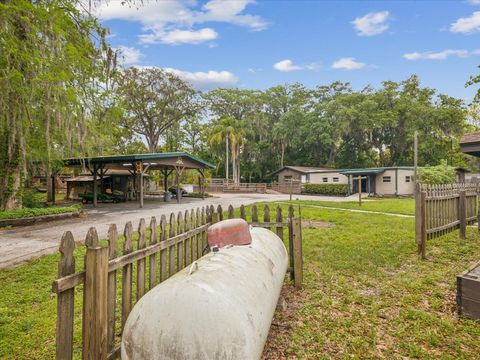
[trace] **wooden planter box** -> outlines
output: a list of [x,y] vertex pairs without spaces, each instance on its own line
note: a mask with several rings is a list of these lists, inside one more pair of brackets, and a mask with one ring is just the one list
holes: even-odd
[[480,319],[480,262],[469,269],[457,276],[457,298],[458,312],[459,314],[471,319]]

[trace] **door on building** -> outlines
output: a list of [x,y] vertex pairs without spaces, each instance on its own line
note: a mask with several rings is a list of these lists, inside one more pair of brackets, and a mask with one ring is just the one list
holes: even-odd
[[[368,185],[367,187],[368,181],[368,177],[362,177],[361,182],[361,192],[364,193],[368,192]],[[353,193],[358,193],[358,176],[356,179],[354,176],[353,181]]]

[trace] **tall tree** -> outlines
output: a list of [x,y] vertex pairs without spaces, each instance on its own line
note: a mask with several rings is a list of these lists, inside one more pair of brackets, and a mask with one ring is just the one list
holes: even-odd
[[171,128],[178,125],[181,120],[193,116],[196,110],[195,98],[197,94],[190,85],[176,75],[157,68],[141,68],[131,67],[123,71],[117,90],[117,93],[122,100],[124,111],[125,127],[144,137],[147,143],[149,151],[153,153],[157,151],[162,136]]
[[217,121],[216,121],[211,130],[209,141],[212,145],[224,144],[223,143],[227,144],[227,138],[228,140],[229,150],[231,155],[232,167],[232,177],[235,184],[240,183],[240,156],[242,147],[246,139],[246,128],[242,122],[231,117],[224,117]]
[[59,157],[85,153],[88,146],[98,146],[99,142],[93,141],[89,129],[100,124],[92,116],[91,100],[104,91],[99,84],[104,84],[110,71],[105,69],[112,65],[112,54],[104,40],[106,31],[94,19],[78,10],[79,0],[1,0],[0,5],[0,116],[0,210],[7,210],[21,206],[21,195],[28,165],[33,160],[41,160],[47,165]]

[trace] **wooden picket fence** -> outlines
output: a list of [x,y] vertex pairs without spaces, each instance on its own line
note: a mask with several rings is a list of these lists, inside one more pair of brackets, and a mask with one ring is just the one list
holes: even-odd
[[470,183],[457,183],[455,184],[435,185],[417,184],[416,191],[415,200],[416,238],[419,256],[420,254],[424,259],[426,255],[426,240],[438,237],[460,228],[460,236],[463,240],[466,235],[466,225],[473,224],[478,218],[477,202],[479,189],[478,184]]
[[[233,207],[229,206],[226,214],[220,205],[216,209],[212,206],[205,208],[171,214],[168,222],[164,214],[157,223],[157,217],[152,217],[148,226],[144,218],[139,221],[138,231],[134,233],[131,221],[126,224],[123,233],[123,239],[119,237],[117,226],[113,224],[109,228],[107,241],[100,241],[95,228],[90,228],[86,236],[84,250],[86,251],[83,269],[76,272],[74,255],[75,241],[71,231],[65,232],[61,240],[60,249],[60,259],[58,265],[59,278],[53,282],[52,291],[57,294],[56,358],[70,360],[74,355],[74,343],[81,344],[83,359],[101,360],[119,358],[121,334],[127,318],[133,306],[147,291],[189,265],[209,251],[207,240],[207,230],[210,225],[223,219],[239,217],[247,220],[246,208],[242,204],[237,217]],[[303,277],[301,219],[295,216],[294,208],[290,206],[287,214],[283,215],[281,206],[276,207],[271,215],[268,204],[263,209],[263,217],[259,218],[259,210],[253,204],[248,222],[252,225],[272,229],[283,241],[285,229],[288,237],[289,272],[296,288],[301,288]],[[74,336],[75,302],[75,294],[83,291],[81,318],[82,326],[81,340]]]

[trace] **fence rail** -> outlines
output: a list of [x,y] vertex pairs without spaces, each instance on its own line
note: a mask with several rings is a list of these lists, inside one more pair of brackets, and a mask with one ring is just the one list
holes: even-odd
[[268,184],[267,187],[268,188],[274,191],[287,194],[291,193],[294,194],[301,194],[303,184],[299,181],[298,182],[284,183],[276,183]]
[[426,255],[426,241],[438,237],[460,228],[460,237],[465,239],[466,233],[466,228],[468,224],[473,224],[478,218],[477,202],[479,189],[478,184],[472,183],[459,183],[455,184],[435,185],[417,184],[415,199],[416,239],[418,247],[418,252],[424,259]]
[[[85,239],[85,258],[83,270],[76,272],[74,251],[75,241],[71,231],[65,232],[60,243],[60,259],[58,264],[59,278],[52,283],[52,290],[57,297],[56,359],[72,359],[74,354],[74,344],[81,345],[83,359],[119,359],[121,334],[127,318],[133,306],[147,291],[189,265],[209,250],[207,243],[207,229],[211,224],[223,219],[239,217],[247,220],[246,208],[242,205],[236,213],[232,205],[225,210],[219,205],[215,210],[214,206],[171,214],[168,219],[163,214],[157,224],[157,217],[152,217],[148,225],[142,218],[135,233],[131,221],[125,225],[122,238],[118,233],[117,226],[112,224],[109,229],[106,244],[99,239],[95,228],[90,228]],[[251,225],[269,228],[284,240],[284,229],[288,235],[289,267],[290,277],[296,288],[302,287],[303,275],[301,232],[301,219],[295,216],[294,208],[290,206],[287,214],[283,214],[280,205],[271,211],[268,205],[264,207],[262,217],[254,204],[248,220]],[[81,318],[82,327],[81,340],[74,336],[75,314],[75,294],[83,290]]]

